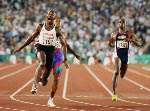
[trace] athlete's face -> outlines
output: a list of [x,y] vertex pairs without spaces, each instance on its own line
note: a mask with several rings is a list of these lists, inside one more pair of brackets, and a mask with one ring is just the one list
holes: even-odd
[[124,29],[125,29],[127,25],[125,20],[124,19],[120,19],[119,22],[119,28]]
[[60,19],[58,17],[57,19],[56,17],[55,22],[56,27],[61,27]]
[[46,22],[50,25],[52,25],[53,24],[55,19],[55,15],[56,15],[54,11],[50,11],[50,13],[49,11],[46,17]]

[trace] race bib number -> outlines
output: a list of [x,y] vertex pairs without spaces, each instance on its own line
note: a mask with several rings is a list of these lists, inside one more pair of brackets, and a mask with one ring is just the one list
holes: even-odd
[[55,46],[55,42],[54,37],[52,38],[48,37],[50,38],[39,38],[39,43],[43,45],[54,46]]
[[61,48],[62,46],[59,39],[58,40],[57,38],[55,47],[57,48]]
[[117,41],[117,48],[128,48],[128,42],[122,41]]

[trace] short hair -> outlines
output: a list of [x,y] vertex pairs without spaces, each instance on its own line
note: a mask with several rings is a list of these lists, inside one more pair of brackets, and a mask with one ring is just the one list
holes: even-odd
[[55,11],[51,10],[50,10],[47,15],[50,15],[48,14],[52,12],[52,14],[53,12],[55,17],[56,15]]

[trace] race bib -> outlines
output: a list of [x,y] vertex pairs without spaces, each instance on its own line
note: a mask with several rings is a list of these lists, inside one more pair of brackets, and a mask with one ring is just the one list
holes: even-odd
[[117,48],[128,48],[128,42],[124,41],[117,41]]
[[43,45],[51,46],[55,46],[55,41],[54,37],[41,37],[43,38],[39,38],[39,43]]
[[62,46],[59,39],[57,39],[56,42],[55,47],[57,48],[61,48]]

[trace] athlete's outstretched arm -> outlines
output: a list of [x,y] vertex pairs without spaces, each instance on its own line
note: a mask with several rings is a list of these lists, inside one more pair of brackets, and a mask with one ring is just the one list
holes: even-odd
[[67,47],[67,50],[71,53],[79,60],[81,59],[81,57],[75,53],[75,52],[70,46],[66,39],[66,33],[64,32],[62,32],[63,36],[64,36]]
[[22,49],[28,45],[32,42],[33,42],[35,38],[39,35],[41,28],[41,24],[39,24],[33,34],[29,36],[23,44],[23,45],[18,48],[18,49],[13,52],[13,53],[17,53],[22,50]]
[[56,27],[56,35],[60,40],[61,43],[63,47],[64,61],[65,67],[68,68],[69,67],[67,63],[67,46],[65,41],[65,37],[64,39],[62,32],[60,28]]
[[114,42],[116,37],[116,33],[112,33],[110,38],[108,44],[110,47],[114,47]]
[[75,53],[75,52],[70,46],[66,40],[66,42],[68,51],[71,53],[79,60],[81,59],[81,57]]

